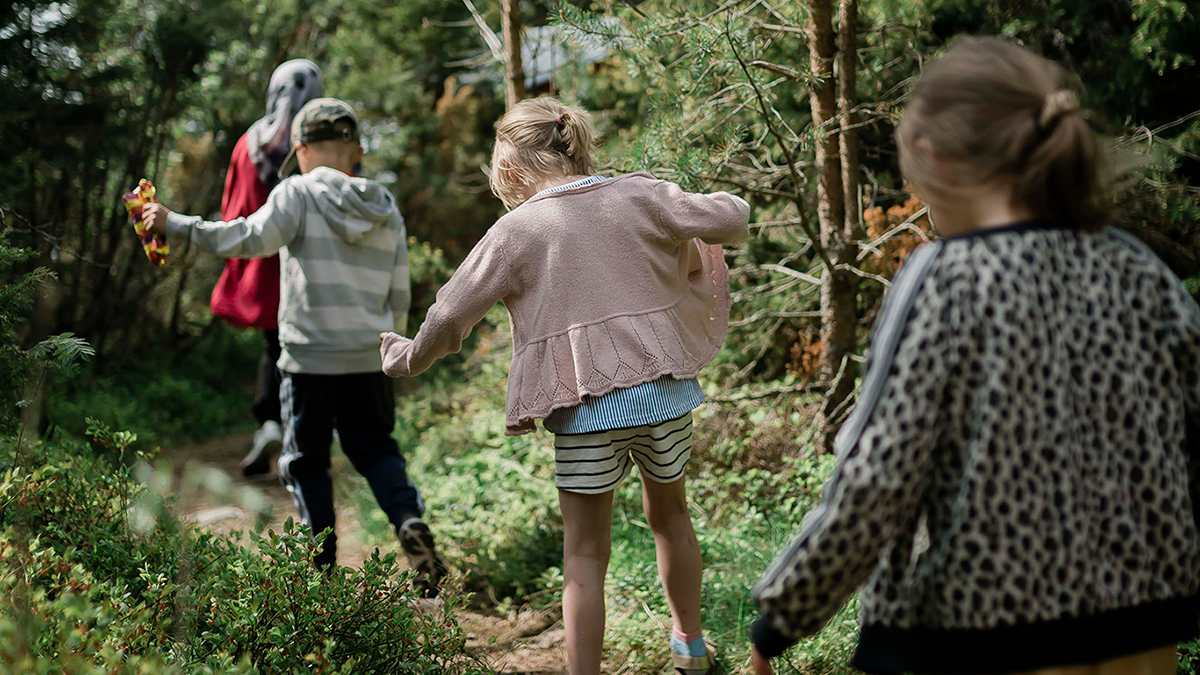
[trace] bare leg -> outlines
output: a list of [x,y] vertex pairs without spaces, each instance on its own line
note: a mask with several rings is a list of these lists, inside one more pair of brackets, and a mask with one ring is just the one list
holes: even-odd
[[702,560],[686,501],[685,479],[681,478],[671,483],[660,483],[642,475],[644,511],[656,542],[657,564],[674,622],[674,627],[684,633],[692,633],[701,627],[700,611]]
[[605,617],[604,594],[604,582],[611,550],[612,491],[601,494],[581,494],[560,490],[559,494],[564,526],[563,608],[569,671],[570,675],[599,675],[601,666]]

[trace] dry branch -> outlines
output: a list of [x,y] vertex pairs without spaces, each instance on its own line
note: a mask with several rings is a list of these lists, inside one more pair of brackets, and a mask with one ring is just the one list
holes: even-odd
[[827,384],[818,382],[786,386],[722,396],[721,395],[708,397],[709,401],[727,403],[754,400],[787,394],[802,393],[812,393],[824,391],[828,388]]
[[475,22],[478,26],[482,37],[487,45],[494,59],[500,63],[504,63],[504,59],[503,48],[500,40],[487,24],[481,15],[470,0],[462,0],[469,10]]
[[860,277],[873,280],[879,282],[886,288],[890,288],[892,284],[889,280],[881,276],[861,270],[854,266],[849,264],[839,265],[839,269],[845,269]]
[[737,48],[736,43],[727,25],[724,35],[735,59],[753,90],[768,131],[775,139],[786,161],[795,191],[791,196],[796,205],[802,220],[801,225],[812,242],[816,253],[828,268],[832,268],[833,264],[828,254],[820,244],[820,237],[808,221],[803,200],[800,194],[803,184],[796,166],[796,162],[790,146],[780,134],[772,122],[772,114],[779,115],[766,101],[762,92]]
[[781,273],[816,285],[823,283],[823,279],[794,270],[781,265],[771,264],[761,264],[760,268]]
[[926,242],[930,241],[928,235],[914,224],[916,220],[928,213],[928,207],[924,207],[914,213],[898,226],[870,242],[862,245],[862,249],[857,256],[858,261],[863,260],[868,254],[873,253],[878,256],[883,254],[878,249],[878,247],[898,234],[903,231],[912,231],[919,235]]
[[820,318],[822,312],[818,311],[768,311],[764,310],[742,319],[730,322],[729,327],[742,327],[769,318]]
[[760,68],[798,82],[802,82],[806,81],[805,74],[793,68],[760,60],[755,60],[748,65]]

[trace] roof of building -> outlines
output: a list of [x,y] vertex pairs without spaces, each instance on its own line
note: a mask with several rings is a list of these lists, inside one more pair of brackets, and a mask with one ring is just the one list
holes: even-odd
[[[534,89],[547,85],[559,70],[570,65],[589,65],[603,61],[611,54],[611,50],[599,41],[581,41],[569,27],[562,25],[528,27],[523,31],[522,57],[526,88]],[[493,57],[491,50],[485,46],[465,64],[473,67],[459,78],[462,83],[469,84],[485,81],[498,82],[503,80],[504,65]],[[615,27],[619,25],[619,20],[613,17],[604,20]]]

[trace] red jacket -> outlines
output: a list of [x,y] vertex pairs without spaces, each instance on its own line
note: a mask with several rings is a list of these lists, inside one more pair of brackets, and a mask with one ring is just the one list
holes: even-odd
[[[280,295],[280,265],[278,255],[265,258],[244,260],[238,259],[227,259],[224,270],[212,292],[210,307],[213,314],[240,328],[277,329],[277,318]],[[221,216],[224,221],[249,216],[265,204],[270,191],[259,177],[246,149],[246,139],[244,135],[235,146],[230,160],[222,202]]]

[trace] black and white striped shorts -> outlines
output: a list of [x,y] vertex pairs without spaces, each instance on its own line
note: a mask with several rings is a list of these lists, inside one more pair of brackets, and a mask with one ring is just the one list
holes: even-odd
[[682,477],[690,456],[692,444],[692,414],[689,412],[677,418],[649,425],[579,434],[559,434],[555,436],[556,487],[561,490],[578,493],[597,494],[613,490],[630,472],[634,463],[640,467],[643,477],[662,483],[670,483]]

